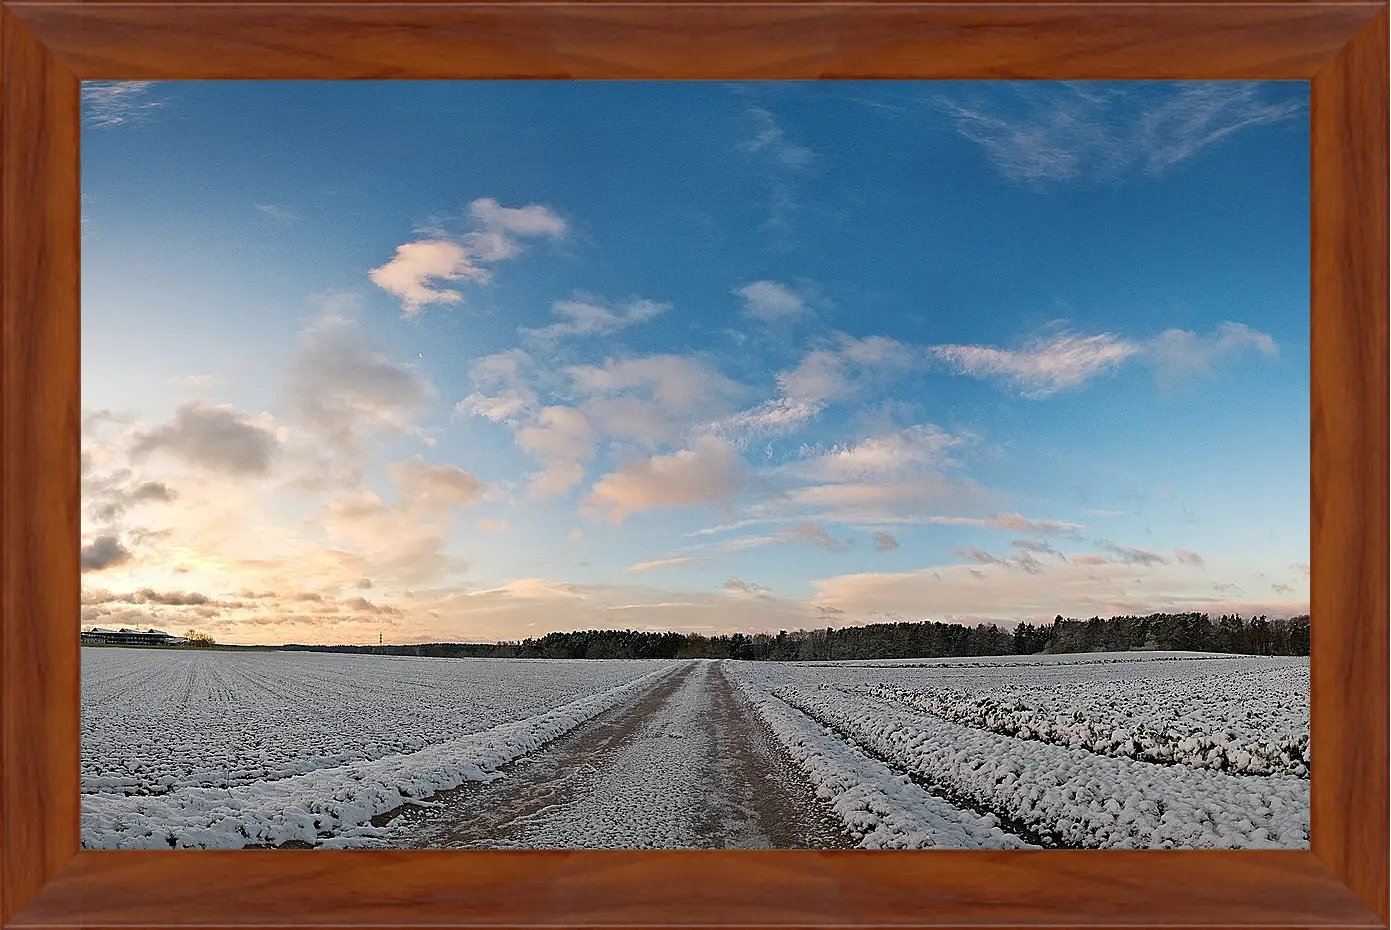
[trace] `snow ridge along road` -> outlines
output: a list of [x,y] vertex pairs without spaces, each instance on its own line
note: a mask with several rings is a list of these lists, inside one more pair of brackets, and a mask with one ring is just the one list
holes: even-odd
[[632,703],[609,712],[511,767],[508,778],[483,785],[471,784],[441,795],[427,808],[413,807],[375,820],[385,829],[358,845],[428,848],[836,848],[852,845],[843,826],[815,792],[768,727],[726,676],[722,662],[698,659]]
[[83,798],[81,837],[85,848],[238,848],[253,844],[279,845],[287,841],[312,842],[329,835],[319,846],[350,845],[353,839],[376,833],[367,823],[373,816],[468,781],[497,779],[499,767],[541,746],[590,719],[649,690],[679,667],[669,664],[625,684],[536,715],[406,754],[366,760],[275,780],[224,788],[185,788],[158,796],[87,795]]
[[233,848],[250,846],[456,848],[1309,848],[1308,659],[1141,653],[912,662],[762,663],[727,660],[463,660],[281,653],[171,652],[84,648],[81,841],[85,848]]

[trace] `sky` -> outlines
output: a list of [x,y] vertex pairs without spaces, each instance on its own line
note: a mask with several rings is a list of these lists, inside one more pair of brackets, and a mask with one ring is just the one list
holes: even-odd
[[85,82],[82,143],[83,625],[197,629],[228,643],[494,641],[591,628],[753,633],[904,620],[1013,623],[1163,611],[1289,615],[1307,612],[1309,545],[1309,144],[1307,83],[1036,83],[246,82]]

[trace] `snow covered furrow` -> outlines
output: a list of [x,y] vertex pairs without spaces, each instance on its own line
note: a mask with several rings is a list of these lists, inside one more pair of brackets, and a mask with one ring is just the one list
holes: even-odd
[[801,712],[736,675],[731,675],[814,785],[819,796],[826,798],[862,849],[975,848],[1033,848],[1030,843],[1000,828],[998,818],[964,810],[926,791],[908,776],[850,746]]
[[540,660],[452,659],[336,654],[87,648],[82,650],[82,790],[85,794],[158,795],[189,787],[226,788],[295,776],[354,762],[408,753],[524,718],[632,680],[669,663],[637,660]]
[[772,686],[770,693],[819,721],[847,733],[879,755],[983,809],[995,810],[1008,820],[1027,825],[1034,834],[1062,845],[1090,848],[1308,848],[1308,781],[1283,776],[1242,776],[1100,756],[1087,751],[1008,737],[953,723],[864,692],[848,694],[835,687]]
[[320,846],[344,845],[379,831],[366,824],[376,815],[464,783],[505,777],[496,770],[615,706],[638,697],[681,666],[668,663],[632,681],[523,719],[408,753],[355,762],[267,782],[223,788],[186,787],[158,796],[87,795],[83,798],[81,836],[83,848],[129,849],[194,848],[238,848],[251,844],[279,844],[289,840],[315,841],[328,837]]
[[1143,690],[1130,683],[1107,682],[1090,686],[1080,683],[1067,693],[1048,688],[982,689],[941,688],[931,691],[914,691],[888,685],[870,686],[871,693],[893,699],[958,724],[1112,756],[1254,775],[1280,774],[1307,778],[1309,753],[1307,672],[1304,668],[1303,728],[1282,711],[1298,703],[1273,700],[1268,682],[1259,682],[1260,697],[1241,687],[1252,683],[1233,676],[1186,680],[1147,680]]

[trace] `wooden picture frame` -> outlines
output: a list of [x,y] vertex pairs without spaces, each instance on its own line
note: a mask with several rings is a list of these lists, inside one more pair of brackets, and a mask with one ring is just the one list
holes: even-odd
[[[0,267],[0,779],[0,924],[3,928],[389,926],[1067,926],[1386,927],[1388,919],[1388,15],[1386,2],[857,2],[437,2],[93,0],[0,0],[0,79],[3,83]],[[1312,83],[1312,715],[1311,850],[1269,852],[724,852],[79,852],[79,80],[232,78],[380,79],[539,78],[853,78],[1290,79]]]

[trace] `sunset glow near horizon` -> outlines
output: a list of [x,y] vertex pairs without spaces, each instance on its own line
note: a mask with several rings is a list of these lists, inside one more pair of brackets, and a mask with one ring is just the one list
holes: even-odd
[[1309,138],[1307,83],[935,83],[235,82],[85,82],[82,149],[83,625],[200,629],[227,643],[489,641],[595,628],[751,633],[903,620],[1003,623],[1164,611],[1289,615],[1309,610]]

